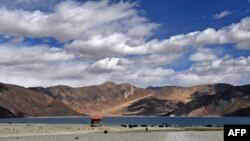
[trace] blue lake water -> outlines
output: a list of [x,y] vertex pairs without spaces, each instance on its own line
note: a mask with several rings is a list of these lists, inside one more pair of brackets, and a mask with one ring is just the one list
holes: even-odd
[[[250,117],[163,117],[159,116],[161,117],[104,117],[103,120],[103,124],[108,125],[132,124],[141,124],[154,125],[152,124],[159,125],[165,123],[173,125],[180,125],[184,126],[195,125],[204,125],[211,124],[215,125],[236,124],[250,124]],[[89,117],[55,117],[51,118],[14,118],[0,119],[0,123],[28,123],[47,124],[87,124],[91,123]]]

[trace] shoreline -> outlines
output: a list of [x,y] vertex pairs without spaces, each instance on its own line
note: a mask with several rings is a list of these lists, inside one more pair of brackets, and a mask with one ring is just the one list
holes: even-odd
[[[0,141],[62,141],[77,141],[75,140],[84,141],[137,141],[141,140],[142,141],[178,141],[192,141],[196,140],[203,141],[223,141],[223,128],[213,127],[188,127],[184,128],[178,127],[162,127],[164,128],[156,127],[149,127],[147,132],[144,127],[127,128],[116,126],[109,126],[95,127],[93,128],[86,124],[77,125],[75,124],[21,124],[11,124],[13,125],[5,124],[0,124]],[[103,132],[107,130],[106,134]]]
[[78,134],[99,133],[104,133],[102,132],[107,129],[108,133],[128,133],[149,132],[147,133],[156,132],[189,132],[191,131],[196,132],[200,132],[213,131],[215,132],[220,131],[218,132],[223,131],[223,127],[203,127],[199,126],[179,127],[147,127],[148,131],[144,130],[147,128],[143,127],[137,127],[131,128],[125,127],[121,127],[117,125],[113,125],[113,126],[109,125],[107,126],[105,125],[101,127],[90,127],[89,125],[85,124],[0,124],[0,138],[6,137],[10,137],[31,136],[37,136],[58,135],[69,135]]

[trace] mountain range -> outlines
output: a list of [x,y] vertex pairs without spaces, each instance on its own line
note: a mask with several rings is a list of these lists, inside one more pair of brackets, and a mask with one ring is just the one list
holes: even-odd
[[0,83],[0,118],[17,117],[31,117],[54,116],[78,116],[98,114],[106,116],[118,116],[123,115],[127,116],[131,115],[158,116],[250,116],[250,85],[236,86],[220,83],[199,85],[188,87],[171,86],[140,88],[130,84],[129,83],[117,84],[113,82],[107,82],[100,85],[95,85],[75,88],[73,87],[60,85],[46,88],[42,87],[35,87],[29,88],[8,84]]

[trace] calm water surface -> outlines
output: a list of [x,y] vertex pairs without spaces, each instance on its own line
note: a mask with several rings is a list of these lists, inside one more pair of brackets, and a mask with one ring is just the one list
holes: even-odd
[[[204,125],[211,124],[215,125],[236,124],[250,124],[250,117],[104,117],[103,120],[103,124],[108,125],[132,124],[144,124],[151,125],[155,124],[157,125],[165,123],[175,125],[180,125],[184,126],[193,125]],[[28,123],[47,124],[87,124],[91,123],[89,117],[55,117],[51,118],[16,118],[0,119],[0,123]]]

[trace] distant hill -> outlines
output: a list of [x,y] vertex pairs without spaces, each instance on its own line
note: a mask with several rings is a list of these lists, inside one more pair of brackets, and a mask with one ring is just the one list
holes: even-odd
[[80,113],[89,115],[98,113],[106,115],[121,115],[126,108],[133,102],[145,97],[153,95],[153,91],[136,87],[130,84],[124,83],[126,84],[117,84],[113,82],[107,82],[100,85],[96,85],[84,87],[74,88],[66,86],[57,86],[45,88],[31,88],[31,90],[35,91],[44,95],[49,96],[55,100],[61,102],[71,108]]
[[77,112],[71,109],[65,105],[61,102],[55,100],[51,97],[29,89],[23,87],[1,83],[0,86],[0,113],[1,117],[12,117],[33,116],[57,116],[82,115]]
[[113,82],[107,82],[100,85],[96,85],[76,88],[60,85],[46,88],[40,87],[25,88],[19,86],[0,83],[0,118],[10,117],[33,116],[31,117],[42,116],[65,116],[88,115],[96,114],[109,115],[150,115],[173,116],[249,116],[250,102],[250,85],[239,86],[235,86],[228,84],[216,84],[198,85],[190,87],[167,86],[163,87],[150,87],[143,89],[127,83],[121,84],[117,84]]

